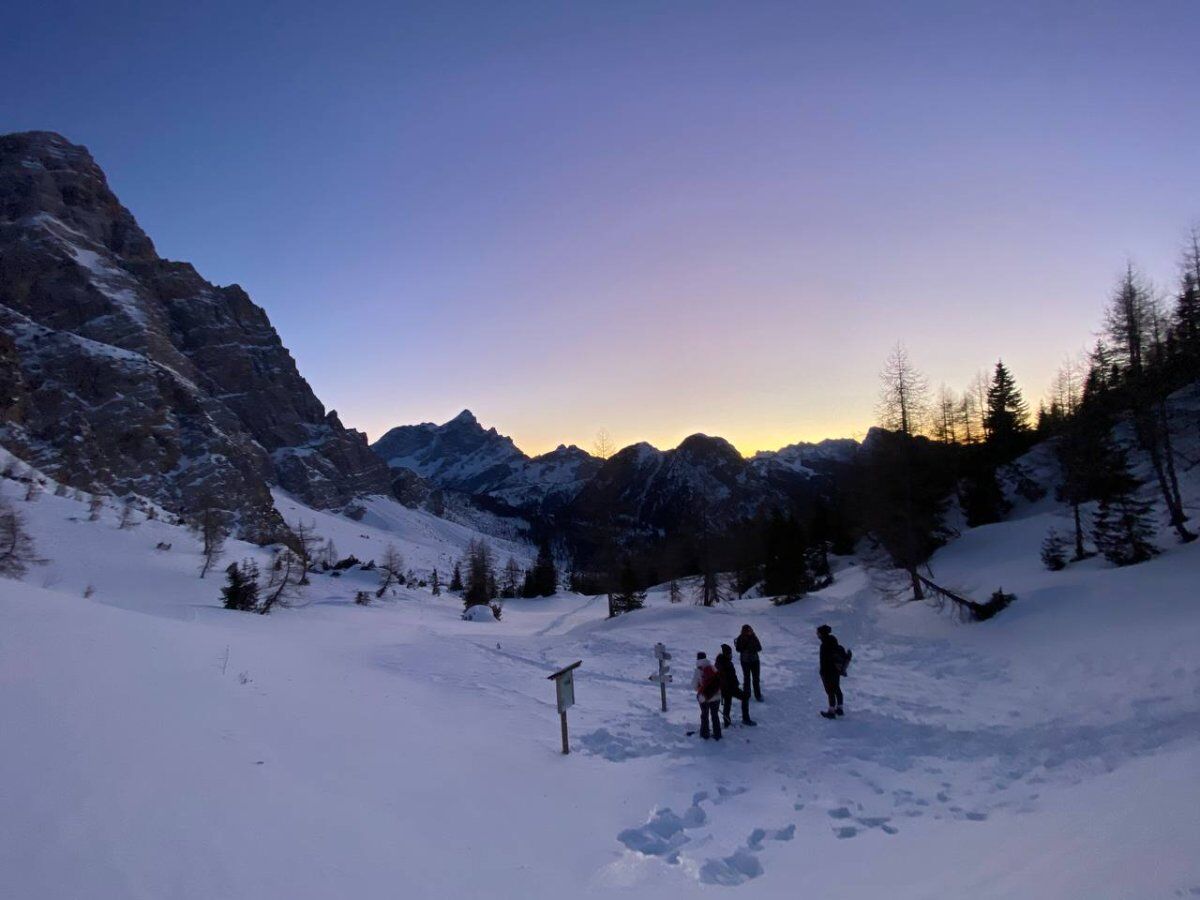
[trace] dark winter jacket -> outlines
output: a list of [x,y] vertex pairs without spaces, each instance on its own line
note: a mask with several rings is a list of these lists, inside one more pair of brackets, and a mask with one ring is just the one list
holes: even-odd
[[749,634],[739,634],[735,641],[735,648],[739,654],[740,660],[744,663],[753,663],[758,662],[758,654],[763,651],[761,644],[755,633]]
[[717,656],[715,663],[716,668],[721,678],[721,691],[722,697],[735,697],[740,696],[741,690],[740,682],[733,661],[731,653],[727,655],[723,653]]
[[845,652],[837,640],[831,633],[820,638],[819,671],[822,678],[831,677],[840,677],[844,658]]

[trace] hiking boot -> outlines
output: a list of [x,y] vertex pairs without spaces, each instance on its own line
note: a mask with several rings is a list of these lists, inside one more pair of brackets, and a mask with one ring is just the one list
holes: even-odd
[[750,726],[752,727],[757,725],[757,723],[749,719],[742,719],[742,725],[746,726]]
[[727,728],[731,727],[732,723],[731,719],[727,718],[726,717],[723,722],[724,727]]
[[835,712],[838,717],[843,716],[844,714],[843,708],[839,706],[840,707],[837,707]]
[[824,710],[820,712],[821,716],[827,719],[831,719],[831,720],[836,718],[836,712],[831,710]]

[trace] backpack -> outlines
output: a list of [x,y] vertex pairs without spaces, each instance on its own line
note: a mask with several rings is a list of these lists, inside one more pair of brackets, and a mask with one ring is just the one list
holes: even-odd
[[853,655],[851,649],[839,646],[839,651],[840,649],[838,664],[840,675],[845,676],[848,674],[848,668],[851,662]]
[[714,667],[708,667],[703,673],[699,687],[699,693],[706,699],[710,699],[717,694],[720,688],[720,676]]

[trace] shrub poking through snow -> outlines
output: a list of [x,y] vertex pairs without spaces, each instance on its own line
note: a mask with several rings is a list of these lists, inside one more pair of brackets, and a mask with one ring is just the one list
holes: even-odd
[[1051,528],[1046,534],[1041,547],[1041,560],[1047,569],[1054,571],[1059,571],[1065,568],[1067,563],[1066,553],[1067,549],[1067,542],[1063,535],[1055,529]]
[[365,606],[370,604],[372,598],[370,592],[361,590],[358,590],[355,595],[354,602],[358,605]]
[[1006,593],[1001,589],[997,589],[988,601],[982,604],[976,604],[972,610],[975,620],[984,621],[993,617],[1013,602],[1016,598],[1014,594]]

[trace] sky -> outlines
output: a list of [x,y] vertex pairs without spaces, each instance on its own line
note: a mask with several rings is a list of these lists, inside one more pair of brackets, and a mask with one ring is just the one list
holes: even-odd
[[0,132],[48,128],[88,147],[164,257],[189,260],[213,283],[240,283],[267,312],[320,399],[374,440],[394,424],[447,420],[465,408],[533,454],[567,442],[590,448],[600,428],[619,446],[643,440],[666,449],[694,432],[722,435],[744,452],[864,432],[873,423],[879,369],[898,340],[931,381],[960,388],[1002,357],[1030,398],[1041,397],[1063,359],[1093,342],[1112,283],[1130,258],[1166,292],[1173,289],[1183,232],[1200,219],[1199,2],[654,2],[639,0],[564,2],[118,3],[13,4],[0,34]]

